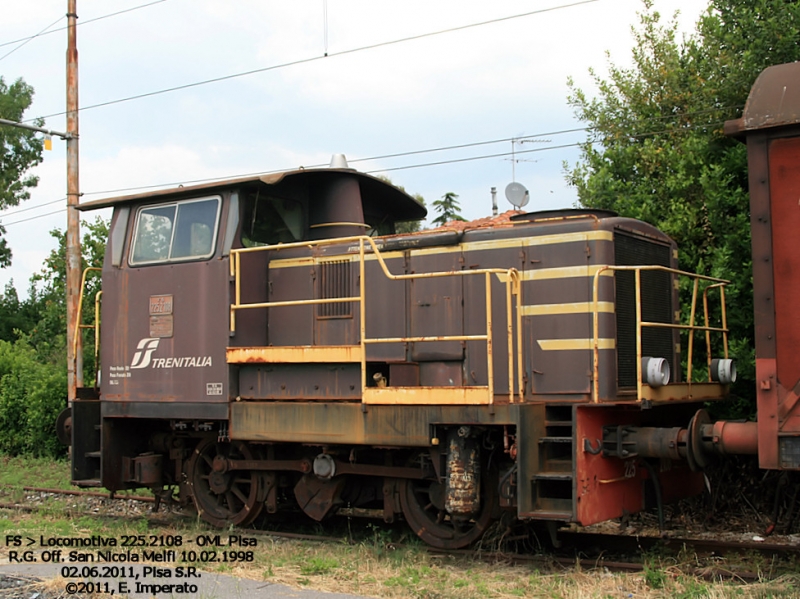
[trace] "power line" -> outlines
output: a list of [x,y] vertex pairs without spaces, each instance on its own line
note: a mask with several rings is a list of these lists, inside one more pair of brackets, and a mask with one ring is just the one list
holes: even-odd
[[[378,43],[347,50],[291,61],[284,63],[204,80],[162,89],[81,107],[80,112],[107,106],[183,90],[280,69],[310,63],[329,58],[347,55],[445,34],[530,16],[596,2],[600,0],[581,0],[573,3],[531,11],[524,13],[469,24]],[[39,117],[44,119],[67,114],[66,112],[59,112]]]
[[0,217],[5,217],[29,211],[38,209],[43,207],[61,202],[65,202],[67,198],[61,198],[59,199],[44,203],[14,211],[10,212],[0,213]]
[[[503,157],[511,155],[511,151],[501,153],[456,159],[396,167],[364,171],[369,174],[402,170],[408,170],[408,169],[459,163],[485,159]],[[552,150],[581,146],[580,142],[573,143],[521,151],[515,151],[515,155]]]
[[[91,19],[78,23],[78,26],[84,25],[133,11],[151,6],[162,2],[166,2],[168,0],[156,0],[149,3],[126,9]],[[67,26],[41,33],[35,35],[7,42],[0,43],[0,47],[15,44],[19,42],[27,42],[37,37],[66,30]]]
[[[508,142],[514,140],[547,137],[584,131],[593,131],[593,127],[581,127],[503,138],[417,150],[387,154],[349,160],[350,164],[355,163],[408,156]],[[291,169],[275,169],[221,177],[215,177],[106,190],[83,192],[82,195],[100,195],[195,184],[211,181],[251,177],[281,172]],[[368,174],[405,170],[503,157],[509,156],[513,152],[503,152],[493,154],[423,163],[365,171]],[[701,110],[690,113],[649,118],[648,121],[659,121],[669,118],[692,116],[729,109],[741,108],[741,105]],[[522,154],[577,147],[583,144],[600,143],[587,140],[587,141],[519,151],[514,154]],[[1,215],[6,216],[36,209],[66,200],[63,198]],[[664,129],[631,135],[631,137],[640,138],[672,132]],[[7,226],[52,215],[64,211],[60,210],[2,225]],[[686,130],[722,125],[723,121],[691,125]],[[304,168],[323,168],[327,163],[304,165]]]
[[[514,139],[526,139],[578,132],[588,130],[583,127],[520,136],[468,143],[395,153],[362,158],[348,159],[350,164],[436,152],[474,147],[499,143],[506,143]],[[219,180],[217,177],[183,181],[179,181],[142,186],[85,192],[81,195],[98,195],[167,187],[200,183]],[[289,169],[273,169],[275,170],[262,171],[232,175],[225,178],[242,178],[283,172]],[[319,163],[321,164],[303,165],[303,168],[315,168],[324,167],[328,163]]]
[[[363,158],[348,159],[348,162],[352,164],[384,159],[408,156],[508,142],[514,140],[528,139],[574,133],[585,131],[589,132],[596,129],[592,127],[579,127],[553,131],[475,142],[380,155]],[[219,176],[185,181],[179,181],[132,187],[83,192],[83,196],[112,194],[149,189],[166,188],[181,185],[197,184],[205,182],[219,180]],[[661,121],[678,117],[689,117],[716,111],[741,108],[741,106],[729,106],[684,113],[647,118],[646,121]],[[275,169],[232,175],[224,178],[241,178],[264,175],[286,171],[291,169]],[[631,135],[636,138],[646,137],[663,133],[671,133],[670,129]],[[314,168],[325,167],[327,163],[303,165],[304,168]],[[541,150],[571,147],[577,144],[547,147]],[[717,126],[724,122],[703,123],[702,126]],[[448,160],[421,165],[447,164]],[[411,166],[385,170],[399,170],[415,167]],[[687,130],[697,128],[702,125],[691,125]],[[495,156],[506,156],[512,154],[509,152],[504,154],[498,154]],[[590,139],[582,143],[593,143]],[[384,172],[382,170],[364,172]],[[455,162],[471,159],[462,159]]]
[[0,226],[6,227],[30,221],[60,213],[65,212],[66,208],[63,208],[58,210],[43,214],[34,216],[4,224],[0,222]]
[[[378,169],[373,171],[363,171],[368,174],[416,168],[465,162],[506,156],[512,154],[509,152],[500,153],[459,159],[454,159],[442,161],[382,169]],[[6,227],[18,224],[64,212],[65,208],[55,211],[7,223],[0,223],[4,227]],[[542,148],[522,151],[517,151],[516,154],[562,149],[581,145],[578,143]],[[218,178],[191,181],[183,183],[193,183],[211,180],[218,180]],[[138,189],[144,189],[145,187],[131,188],[127,190],[116,190],[119,191],[126,191]],[[307,168],[314,168],[326,165],[322,164],[306,167]],[[253,176],[262,174],[266,174],[266,171],[261,173],[252,173]],[[36,208],[46,205],[46,203],[36,207]],[[161,187],[153,185],[148,187]],[[91,192],[94,193],[105,193],[103,192]],[[272,172],[281,172],[279,171],[269,171]]]
[[372,157],[352,160],[349,162],[360,162],[391,158],[449,150],[466,148],[499,143],[507,143],[511,141],[544,137],[585,131],[589,128],[583,127],[578,128],[568,129],[543,133],[529,135],[525,135],[479,142],[475,142],[429,149],[381,155]]
[[48,26],[43,29],[37,34],[26,39],[22,43],[11,50],[1,57],[0,58],[0,62],[4,59],[24,46],[32,40],[39,36],[44,35],[46,31],[52,27],[64,18],[63,16],[59,16],[55,21]]

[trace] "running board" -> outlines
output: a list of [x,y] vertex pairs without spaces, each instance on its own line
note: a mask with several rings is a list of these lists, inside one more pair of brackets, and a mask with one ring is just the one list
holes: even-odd
[[230,364],[266,363],[361,363],[363,354],[362,347],[358,345],[320,346],[279,346],[227,348],[226,353],[226,361]]

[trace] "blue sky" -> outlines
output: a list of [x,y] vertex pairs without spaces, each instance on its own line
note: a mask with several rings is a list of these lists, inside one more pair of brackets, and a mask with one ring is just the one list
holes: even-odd
[[[569,76],[591,95],[590,66],[603,75],[609,62],[628,64],[633,40],[630,30],[644,4],[639,0],[507,0],[491,3],[468,0],[405,1],[331,0],[280,2],[261,0],[77,0],[80,102],[80,178],[84,201],[126,193],[113,190],[172,184],[327,163],[332,153],[345,153],[354,168],[386,176],[430,203],[447,192],[457,192],[465,218],[478,218],[491,213],[490,187],[497,187],[501,211],[510,207],[502,192],[512,180],[512,163],[507,156],[471,159],[511,152],[512,142],[482,143],[580,128],[566,102]],[[47,231],[65,226],[66,144],[57,139],[35,172],[41,180],[30,201],[0,213],[14,255],[12,267],[0,270],[0,286],[12,278],[21,293],[54,244]],[[8,83],[21,76],[37,90],[34,104],[26,116],[47,116],[46,128],[64,131],[66,30],[38,37],[15,50],[19,44],[0,45],[0,74]],[[516,146],[516,150],[541,150],[518,156],[513,177],[530,190],[530,210],[573,206],[577,195],[564,181],[563,162],[575,163],[583,132],[546,135]],[[4,0],[0,44],[35,34],[58,20],[54,28],[65,26],[66,0]],[[679,10],[682,32],[690,33],[705,3],[694,0],[655,0],[655,7],[666,17]],[[254,74],[95,108],[90,106],[169,88],[255,70]],[[151,5],[93,22],[98,17],[147,4]],[[392,158],[362,159],[411,152],[420,153]],[[431,152],[420,151],[460,145],[469,147]],[[446,30],[453,31],[406,40],[413,37]]]

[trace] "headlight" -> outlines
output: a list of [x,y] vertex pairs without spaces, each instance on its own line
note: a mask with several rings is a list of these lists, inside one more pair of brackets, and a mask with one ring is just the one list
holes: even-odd
[[730,384],[735,382],[737,378],[737,372],[734,360],[730,359],[713,359],[711,362],[711,377],[712,381],[724,384]]
[[643,357],[641,361],[642,378],[643,382],[653,387],[659,387],[668,384],[670,379],[670,366],[665,358],[655,357]]

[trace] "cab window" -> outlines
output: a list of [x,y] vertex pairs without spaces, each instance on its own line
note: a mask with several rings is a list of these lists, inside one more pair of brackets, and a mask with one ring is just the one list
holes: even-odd
[[301,202],[282,198],[272,197],[257,193],[251,193],[246,199],[242,224],[241,238],[243,247],[250,247],[302,241],[304,237],[305,224],[303,207]]
[[219,217],[220,197],[213,197],[177,202],[163,205],[143,207],[138,210],[130,261],[130,265],[137,265],[184,260],[194,260],[208,258],[213,255]]

